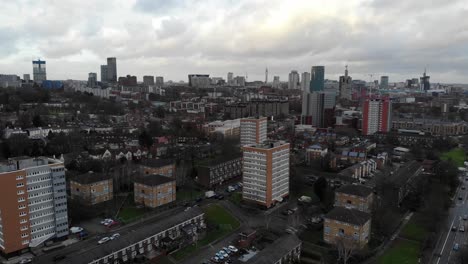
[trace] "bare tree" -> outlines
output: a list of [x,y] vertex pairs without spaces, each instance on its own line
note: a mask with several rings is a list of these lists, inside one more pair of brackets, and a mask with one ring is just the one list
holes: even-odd
[[337,237],[336,244],[338,252],[338,260],[342,260],[343,264],[347,264],[351,256],[355,253],[356,249],[358,249],[358,242],[351,237],[342,236],[338,238]]

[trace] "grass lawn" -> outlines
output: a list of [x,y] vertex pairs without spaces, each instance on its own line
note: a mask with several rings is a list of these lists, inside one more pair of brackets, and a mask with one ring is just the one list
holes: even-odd
[[199,241],[196,245],[191,245],[186,247],[170,255],[176,260],[180,260],[196,252],[199,248],[207,245],[214,241],[227,235],[240,226],[240,224],[236,218],[235,218],[227,211],[222,207],[216,204],[212,204],[208,206],[203,208],[205,215],[206,222],[210,225],[216,227],[216,228],[209,230],[204,238]]
[[405,226],[402,231],[400,235],[402,237],[407,239],[414,240],[421,242],[425,239],[427,235],[427,230],[419,223],[423,220],[421,219],[416,215],[411,218],[411,219]]
[[381,256],[378,260],[378,264],[418,264],[418,257],[420,253],[420,243],[404,240],[399,239],[394,241],[394,245]]
[[444,153],[442,153],[441,158],[442,160],[446,160],[450,159],[459,167],[463,167],[466,156],[465,152],[463,149],[459,148],[456,148]]
[[134,207],[125,207],[123,208],[122,208],[118,215],[118,218],[125,223],[127,223],[135,220],[141,217],[144,213],[144,209],[142,207],[141,209]]
[[239,205],[241,203],[242,199],[242,193],[238,192],[234,192],[234,194],[233,192],[229,198],[230,201],[237,205]]

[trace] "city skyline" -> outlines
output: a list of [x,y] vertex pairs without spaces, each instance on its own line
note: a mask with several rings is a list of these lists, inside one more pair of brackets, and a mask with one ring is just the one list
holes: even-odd
[[235,76],[248,74],[250,80],[264,80],[265,64],[270,76],[280,76],[280,80],[286,80],[290,70],[308,71],[312,65],[324,65],[327,70],[324,78],[338,80],[345,65],[349,65],[350,77],[369,81],[369,73],[374,76],[389,75],[392,82],[421,77],[425,67],[433,83],[468,83],[468,79],[463,72],[468,65],[468,59],[464,54],[468,39],[460,28],[468,28],[468,23],[463,18],[467,12],[467,3],[463,1],[432,1],[428,3],[420,1],[388,1],[384,0],[368,1],[329,1],[325,4],[314,1],[297,1],[293,4],[280,1],[180,1],[174,2],[141,0],[131,1],[114,0],[114,3],[103,2],[83,3],[79,1],[65,1],[51,5],[46,0],[27,3],[5,3],[0,20],[4,26],[0,28],[3,41],[1,46],[0,72],[21,75],[31,73],[30,60],[39,57],[47,61],[48,78],[52,80],[75,79],[86,80],[88,72],[99,72],[103,61],[108,57],[116,57],[119,62],[119,76],[136,75],[140,81],[144,75],[164,76],[166,80],[185,81],[189,73],[208,74],[225,78],[227,72],[233,72]]

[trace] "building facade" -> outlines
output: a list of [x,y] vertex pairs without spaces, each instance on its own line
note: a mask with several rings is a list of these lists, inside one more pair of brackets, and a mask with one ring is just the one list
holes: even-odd
[[176,200],[176,180],[162,175],[150,174],[152,175],[147,175],[136,178],[134,182],[134,201],[136,204],[140,204],[146,207],[155,208],[165,204],[170,203]]
[[211,188],[222,184],[227,181],[242,175],[242,157],[236,157],[238,158],[222,159],[213,161],[207,164],[203,164],[198,167],[197,172],[198,170],[197,182],[203,186],[207,188]]
[[273,85],[272,83],[273,88],[277,88],[276,89],[280,88],[280,77],[278,76],[274,76],[273,79]]
[[289,162],[290,144],[282,141],[270,142],[267,141],[261,144],[243,146],[243,199],[249,201],[259,204],[268,208],[274,204],[281,201],[285,197],[289,195]]
[[143,84],[146,85],[154,85],[155,83],[154,76],[143,76]]
[[42,61],[38,59],[37,61],[32,61],[33,67],[33,78],[34,82],[38,83],[42,83],[43,81],[47,80],[46,71],[46,61]]
[[348,77],[348,70],[346,65],[345,71],[345,75],[339,77],[339,98],[343,100],[349,100],[353,99],[351,97],[352,91],[351,91],[353,83],[352,84],[352,79],[349,75]]
[[70,188],[71,198],[79,201],[85,204],[89,205],[93,205],[112,200],[113,198],[113,181],[111,177],[107,175],[98,173],[87,173],[85,174],[79,175],[70,181]]
[[173,160],[165,159],[148,159],[141,162],[140,167],[141,173],[144,175],[157,174],[172,178],[175,178],[176,169],[176,165],[174,161]]
[[380,89],[384,89],[384,90],[388,89],[389,81],[389,77],[387,76],[381,76],[380,87]]
[[247,118],[241,119],[240,124],[240,138],[241,146],[255,144],[259,144],[267,139],[267,125],[268,119],[265,117],[261,117],[257,118]]
[[335,94],[326,92],[311,92],[313,93],[303,92],[302,111],[302,123],[308,125],[312,125],[319,128],[324,128],[333,125],[334,117],[334,112],[336,101]]
[[412,119],[408,118],[406,119],[401,118],[397,119],[392,119],[392,129],[395,130],[405,129],[408,130],[417,130],[428,133],[435,136],[443,136],[460,135],[468,133],[468,123],[463,121],[459,122],[449,122],[436,119]]
[[288,89],[298,89],[298,86],[300,82],[298,71],[294,70],[289,73],[288,82]]
[[228,72],[227,77],[227,84],[229,85],[233,85],[233,74],[232,72]]
[[88,84],[87,82],[88,87],[96,87],[97,85],[97,73],[89,73],[88,76]]
[[101,74],[101,82],[107,82],[108,80],[108,66],[106,65],[102,65],[100,66]]
[[372,209],[372,206],[374,197],[372,189],[368,187],[361,185],[344,185],[335,191],[335,206],[344,207],[350,209],[354,209],[365,212],[370,213]]
[[0,251],[5,255],[10,255],[30,247],[36,247],[48,240],[54,238],[62,238],[69,234],[68,225],[67,202],[65,175],[65,169],[62,161],[43,157],[36,158],[24,157],[10,159],[0,165],[0,186],[2,197],[0,201]]
[[109,82],[116,83],[118,75],[117,74],[117,65],[116,58],[114,57],[109,57],[111,58],[107,58],[107,81]]
[[372,135],[377,132],[387,132],[390,130],[392,123],[392,104],[391,99],[387,97],[373,98],[367,97],[364,102],[363,107],[362,130],[362,135]]
[[301,76],[301,89],[303,92],[307,92],[309,91],[311,76],[312,75],[308,72],[303,72]]
[[311,76],[310,87],[309,92],[316,92],[323,91],[324,89],[324,84],[325,78],[324,80],[325,67],[323,66],[313,66],[311,70]]
[[289,113],[289,101],[285,99],[255,99],[245,103],[235,103],[224,106],[224,112],[229,114],[231,119],[244,118],[251,116],[266,116],[264,117],[273,116],[277,116],[281,114],[288,115]]
[[371,214],[354,209],[349,209],[342,207],[334,207],[324,218],[324,241],[329,244],[336,245],[340,243],[345,243],[348,247],[361,248],[365,246],[370,240],[371,228]]

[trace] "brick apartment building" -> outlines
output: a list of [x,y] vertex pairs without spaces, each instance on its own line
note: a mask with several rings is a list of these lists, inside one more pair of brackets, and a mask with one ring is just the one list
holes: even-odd
[[369,242],[371,229],[371,214],[354,209],[349,209],[342,207],[334,207],[324,218],[324,241],[330,244],[336,245],[342,239],[346,243],[353,243],[357,248],[361,248]]
[[161,175],[152,174],[150,175],[140,176],[135,179],[134,186],[134,200],[136,204],[140,204],[146,207],[155,208],[162,205],[170,203],[176,200],[176,180],[172,178]]
[[370,213],[372,209],[372,205],[374,197],[372,189],[362,185],[353,185],[345,185],[341,187],[335,191],[335,206],[345,207],[351,209],[356,209],[361,211]]
[[173,160],[165,159],[148,159],[141,162],[140,166],[141,172],[146,175],[155,174],[163,175],[169,177],[174,178],[175,180],[176,167],[175,163]]
[[252,118],[247,118],[241,119],[240,124],[240,141],[242,146],[261,143],[267,139],[267,123],[268,119],[266,117]]
[[223,158],[211,161],[207,163],[198,166],[198,171],[197,182],[205,187],[210,188],[221,184],[231,179],[242,176],[242,157],[235,157],[233,158]]
[[72,180],[70,180],[70,186],[71,198],[79,201],[85,204],[89,205],[93,205],[108,201],[113,199],[113,181],[110,176],[105,174],[88,172],[84,174],[79,175]]

